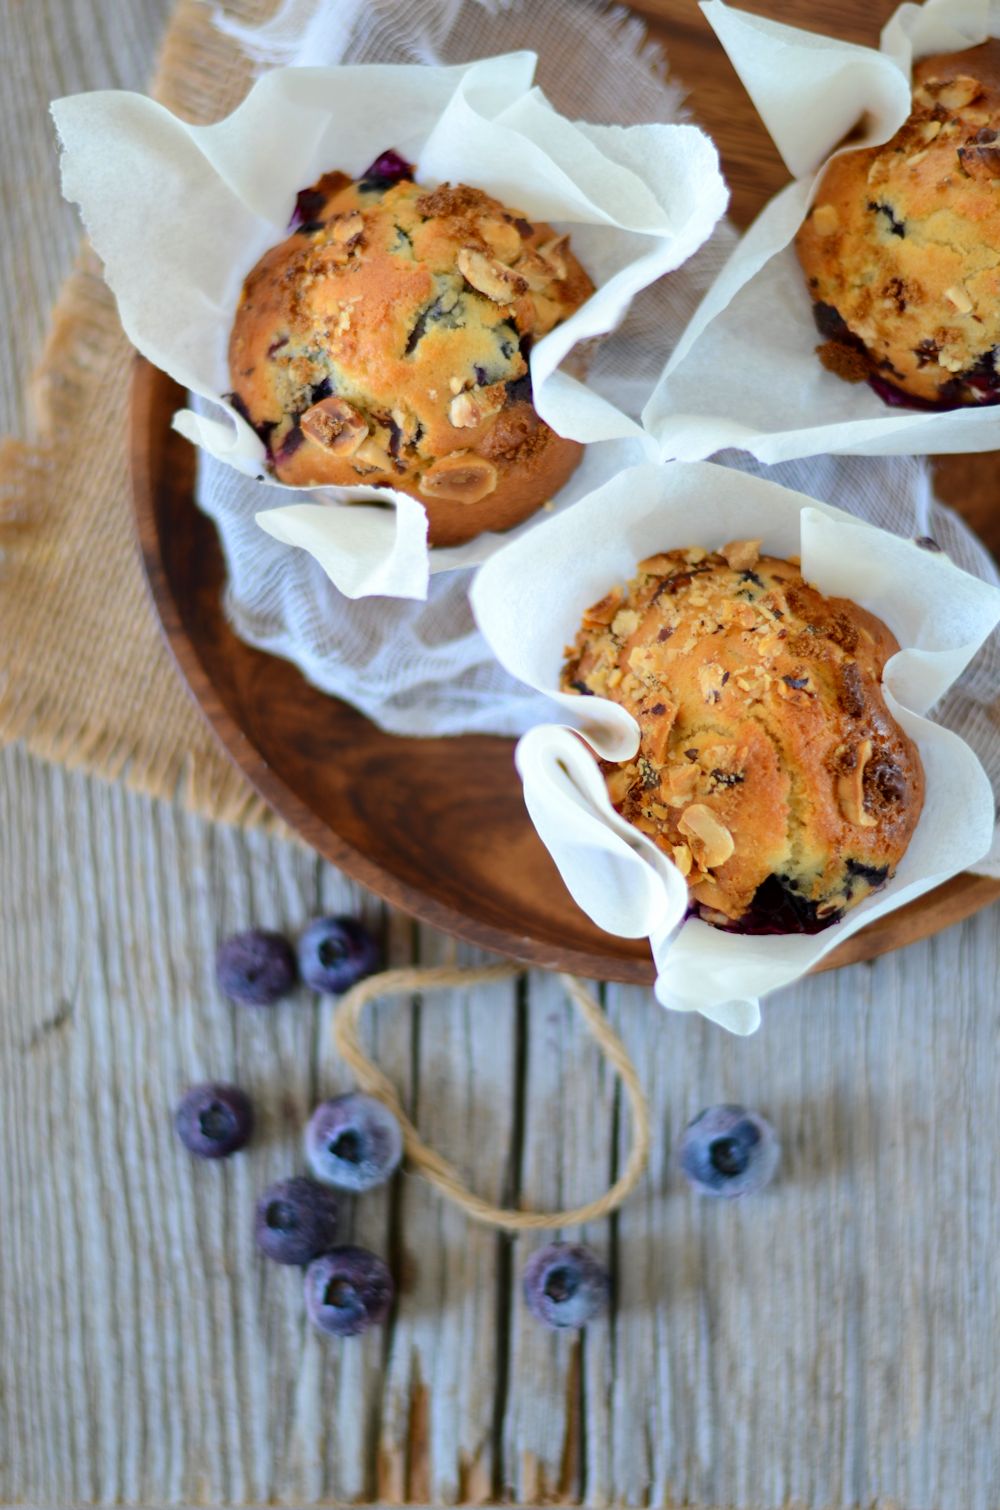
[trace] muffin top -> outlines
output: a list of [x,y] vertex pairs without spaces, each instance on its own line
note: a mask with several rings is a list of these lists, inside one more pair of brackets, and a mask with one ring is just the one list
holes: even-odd
[[446,183],[430,191],[413,182],[413,168],[388,152],[359,181],[331,172],[299,196],[300,226],[290,237],[264,255],[245,282],[230,342],[233,401],[266,442],[274,475],[291,485],[391,485],[424,497],[475,503],[495,490],[498,475],[511,460],[527,463],[552,433],[534,416],[526,356],[532,343],[577,309],[594,289],[564,237],[545,224],[531,222],[479,189]]
[[621,704],[637,719],[641,736],[638,754],[627,763],[602,763],[613,806],[671,857],[687,878],[693,905],[707,922],[745,932],[814,932],[834,922],[892,874],[913,833],[923,803],[923,774],[918,750],[888,712],[880,685],[884,662],[900,648],[885,624],[849,600],[825,597],[802,578],[797,561],[759,555],[759,541],[737,541],[712,554],[700,548],[662,552],[639,563],[638,576],[588,609],[563,669],[562,690],[599,695]]
[[816,192],[814,204],[796,239],[798,254],[809,283],[818,327],[827,341],[817,349],[825,366],[850,381],[868,380],[886,401],[920,407],[951,408],[1000,402],[1000,48],[1000,41],[992,40],[970,50],[922,60],[913,70],[913,112],[895,136],[882,146],[847,153],[831,162]]

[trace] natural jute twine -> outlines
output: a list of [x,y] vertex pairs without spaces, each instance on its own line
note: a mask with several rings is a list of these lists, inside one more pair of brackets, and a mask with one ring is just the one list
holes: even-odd
[[426,1145],[402,1108],[392,1083],[364,1052],[359,1039],[359,1023],[365,1006],[374,1000],[460,985],[465,986],[501,981],[520,974],[518,966],[502,964],[479,967],[444,966],[393,969],[365,978],[343,996],[334,1013],[333,1032],[337,1051],[353,1071],[361,1088],[385,1104],[400,1121],[408,1162],[446,1198],[478,1222],[510,1231],[558,1229],[598,1220],[616,1209],[634,1189],[646,1166],[649,1152],[649,1109],[633,1065],[621,1041],[590,994],[576,978],[564,974],[560,978],[603,1057],[616,1070],[628,1097],[632,1120],[632,1146],[623,1172],[602,1196],[580,1207],[549,1213],[526,1212],[496,1207],[469,1191],[450,1162]]

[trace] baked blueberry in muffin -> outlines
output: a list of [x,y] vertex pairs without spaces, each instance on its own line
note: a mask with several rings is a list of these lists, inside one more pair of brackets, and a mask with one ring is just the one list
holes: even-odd
[[298,196],[296,231],[259,260],[244,285],[230,341],[232,401],[265,442],[273,475],[290,486],[355,485],[393,486],[420,499],[427,510],[431,545],[458,544],[486,530],[504,530],[530,515],[564,484],[583,454],[579,444],[554,434],[533,408],[527,357],[531,344],[573,313],[594,290],[567,241],[544,223],[532,222],[477,188],[445,183],[431,191],[416,184],[412,166],[388,151],[357,182],[334,171]]
[[839,156],[828,167],[795,242],[813,301],[817,326],[825,341],[817,349],[824,366],[849,381],[867,381],[887,403],[919,408],[945,409],[1000,403],[1000,42],[992,40],[970,50],[923,60],[914,67],[912,114],[889,143]]
[[622,705],[636,718],[642,737],[632,761],[602,764],[611,800],[622,816],[652,838],[686,875],[694,910],[711,925],[747,933],[816,932],[835,922],[895,872],[921,814],[924,781],[919,752],[887,710],[881,686],[882,667],[899,646],[885,624],[849,600],[825,597],[802,578],[797,562],[759,555],[759,541],[738,541],[712,553],[700,548],[668,551],[645,559],[627,588],[617,587],[587,611],[563,670],[562,690],[603,696]]

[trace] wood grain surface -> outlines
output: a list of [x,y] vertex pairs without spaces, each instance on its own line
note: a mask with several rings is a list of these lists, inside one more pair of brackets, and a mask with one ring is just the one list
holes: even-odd
[[[182,811],[32,760],[14,748],[0,755],[0,1504],[62,1510],[88,1505],[205,1506],[512,1499],[745,1510],[871,1506],[899,1510],[996,1510],[1000,1503],[1000,1171],[990,1145],[1000,1112],[997,908],[903,951],[803,982],[767,1003],[763,1029],[749,1041],[655,1009],[644,989],[609,985],[604,1004],[642,1071],[656,1125],[650,1175],[618,1217],[583,1235],[608,1257],[616,1283],[613,1310],[580,1340],[543,1335],[525,1318],[516,1277],[527,1246],[473,1229],[407,1176],[347,1212],[347,1232],[393,1258],[402,1298],[387,1333],[346,1349],[327,1346],[305,1328],[295,1278],[254,1258],[248,1220],[255,1192],[297,1164],[301,1123],[314,1099],[345,1084],[328,1046],[328,1009],[303,996],[272,1012],[235,1012],[216,995],[211,962],[217,937],[251,920],[294,928],[320,908],[362,908],[396,963],[439,960],[449,943],[379,904],[300,846],[204,824]],[[534,972],[518,984],[377,1008],[368,1017],[371,1048],[402,1090],[419,1124],[486,1194],[537,1204],[582,1198],[617,1167],[627,1139],[614,1088],[549,977]],[[44,101],[67,88],[143,85],[167,4],[149,0],[8,0],[3,20],[0,307],[12,314],[0,351],[3,397],[14,419],[22,412],[32,311],[46,309],[72,253],[71,216],[59,206]],[[733,1206],[693,1201],[671,1168],[675,1134],[700,1105],[729,1098],[760,1106],[774,1118],[785,1148],[781,1179],[758,1201]],[[185,1083],[208,1074],[241,1080],[256,1097],[262,1124],[253,1148],[226,1167],[193,1166],[169,1138],[169,1106]],[[671,6],[678,64],[702,22],[694,4]],[[858,1],[851,13],[873,32],[881,16]]]

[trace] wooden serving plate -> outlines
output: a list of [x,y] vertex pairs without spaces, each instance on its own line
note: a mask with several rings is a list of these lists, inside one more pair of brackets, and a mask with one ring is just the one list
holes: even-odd
[[[134,505],[146,573],[168,644],[195,699],[232,759],[282,818],[322,855],[391,903],[438,927],[523,962],[604,979],[650,985],[655,977],[646,942],[621,940],[602,932],[575,906],[526,814],[508,740],[482,736],[418,739],[385,735],[354,709],[312,688],[290,663],[255,650],[238,640],[221,611],[224,564],[214,526],[194,504],[195,454],[169,423],[186,396],[168,377],[137,358],[132,394],[131,439]],[[667,43],[677,77],[698,81],[691,100],[699,120],[717,138],[734,195],[733,216],[744,224],[788,177],[701,13],[687,0],[648,0],[637,8]],[[873,957],[946,928],[1000,897],[1000,881],[964,874],[855,934],[823,960],[821,970]],[[1000,513],[993,456],[966,456],[941,462],[937,490],[965,516],[994,552],[1000,550]],[[865,0],[783,1],[780,19],[827,27],[855,41],[873,42],[893,5]],[[775,15],[777,6],[751,3],[749,8]]]

